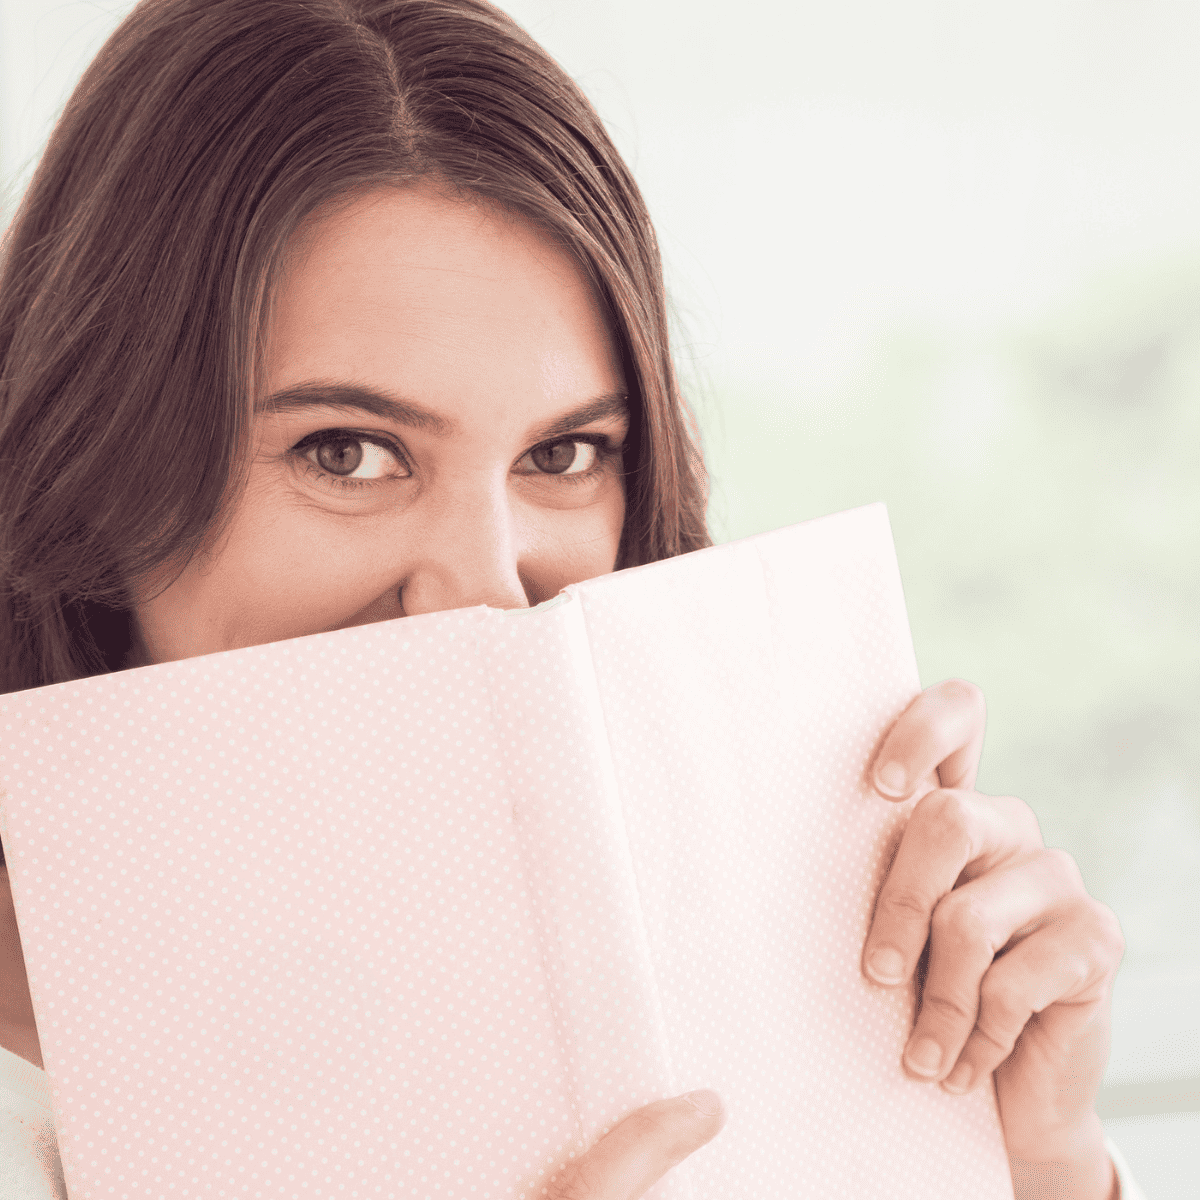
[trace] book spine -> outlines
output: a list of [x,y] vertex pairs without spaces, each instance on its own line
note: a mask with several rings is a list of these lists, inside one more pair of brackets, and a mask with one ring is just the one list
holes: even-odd
[[[539,703],[501,704],[497,717],[525,877],[533,903],[544,968],[577,1121],[576,1154],[584,1151],[633,1109],[673,1094],[673,1073],[655,977],[582,606],[575,597],[534,620],[503,618],[512,632],[492,665],[495,697],[503,695],[504,661],[510,654],[547,664]],[[572,733],[561,753],[574,760],[569,771],[544,771],[540,756],[546,745],[545,727],[549,721]],[[681,1176],[652,1196],[690,1200],[690,1190]],[[546,784],[544,774],[560,780],[565,773],[576,782],[569,792]]]

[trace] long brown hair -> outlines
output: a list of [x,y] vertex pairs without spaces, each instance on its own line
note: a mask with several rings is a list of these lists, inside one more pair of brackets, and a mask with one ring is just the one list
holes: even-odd
[[707,487],[694,418],[681,395],[670,356],[660,256],[643,199],[590,104],[557,64],[506,15],[483,0],[143,0],[108,40],[64,109],[5,241],[0,262],[0,693],[29,688],[118,668],[128,644],[130,599],[141,582],[187,562],[219,525],[242,479],[265,318],[287,240],[307,214],[360,188],[436,175],[458,191],[484,197],[532,219],[574,252],[593,283],[616,338],[631,391],[632,427],[626,455],[627,514],[617,567],[659,560],[710,544],[704,517]]

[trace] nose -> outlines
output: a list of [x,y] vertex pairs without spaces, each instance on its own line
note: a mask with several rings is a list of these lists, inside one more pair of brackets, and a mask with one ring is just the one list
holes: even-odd
[[404,616],[482,605],[505,609],[528,608],[533,602],[521,578],[521,531],[503,487],[466,493],[423,515],[407,553],[400,598]]

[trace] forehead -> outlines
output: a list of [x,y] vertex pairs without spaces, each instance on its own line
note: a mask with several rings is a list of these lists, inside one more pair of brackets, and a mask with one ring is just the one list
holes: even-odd
[[595,300],[585,275],[571,253],[528,219],[481,198],[456,196],[432,183],[422,181],[406,188],[378,188],[313,214],[298,229],[288,245],[281,282],[281,299],[289,301],[360,297],[378,303],[476,301],[483,306],[500,291],[511,300],[532,302],[548,288],[558,302],[564,294],[579,293],[578,299]]
[[527,219],[486,202],[460,198],[424,181],[411,187],[376,189],[309,218],[289,244],[268,335],[268,373],[279,386],[281,373],[298,378],[373,376],[362,380],[438,394],[450,388],[461,394],[464,384],[525,386],[535,376],[556,392],[596,386],[600,374],[612,381],[619,375],[612,339],[588,279],[572,255]]

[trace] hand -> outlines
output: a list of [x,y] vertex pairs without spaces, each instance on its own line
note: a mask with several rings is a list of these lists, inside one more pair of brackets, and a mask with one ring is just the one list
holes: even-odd
[[585,1153],[558,1173],[548,1184],[547,1200],[637,1200],[667,1172],[717,1135],[725,1123],[725,1114],[719,1099],[714,1092],[704,1091],[653,1103],[631,1113]]
[[[906,760],[917,769],[949,750],[935,768],[939,786],[916,804],[877,904],[863,959],[865,974],[887,987],[910,981],[928,945],[928,966],[916,1022],[903,1059],[908,1074],[956,1093],[972,1090],[993,1075],[1017,1195],[1107,1200],[1116,1184],[1093,1105],[1109,1052],[1109,992],[1125,946],[1114,914],[1087,894],[1076,864],[1066,852],[1045,849],[1034,813],[1018,799],[983,796],[971,790],[982,739],[982,700],[977,690],[957,682],[924,692],[896,724],[876,759],[876,779],[885,762]],[[915,793],[920,777],[912,770],[904,794],[896,787],[877,788],[891,800]]]
[[873,787],[889,800],[902,800],[933,787],[972,788],[976,780],[986,725],[986,708],[982,692],[976,685],[960,680],[948,680],[926,689],[909,705],[890,730],[873,763]]

